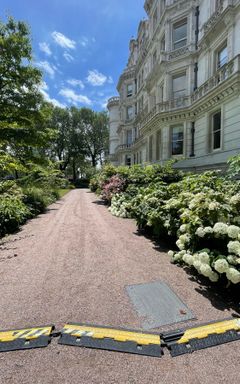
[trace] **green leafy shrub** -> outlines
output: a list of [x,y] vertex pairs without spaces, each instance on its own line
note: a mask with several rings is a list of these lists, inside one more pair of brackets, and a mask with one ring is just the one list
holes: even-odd
[[[215,282],[221,279],[233,284],[240,284],[240,182],[224,178],[217,172],[206,172],[197,175],[191,174],[183,174],[172,169],[171,164],[167,164],[165,167],[155,166],[140,167],[136,166],[130,168],[120,167],[115,169],[115,175],[125,180],[125,187],[120,190],[112,190],[110,211],[113,215],[124,218],[128,217],[135,219],[139,228],[144,229],[160,238],[175,239],[176,245],[179,251],[171,250],[169,254],[174,262],[193,268],[200,274]],[[94,182],[101,191],[108,185],[114,168],[111,168],[109,173],[99,173]]]
[[58,198],[58,194],[57,191],[52,191],[50,192],[34,186],[30,186],[32,187],[27,187],[23,189],[24,196],[23,198],[23,202],[28,206],[30,210],[33,215],[45,212],[46,209],[48,205],[49,205],[53,202]]
[[11,196],[4,194],[0,196],[0,236],[4,236],[7,233],[13,232],[19,228],[19,226],[25,222],[27,218],[29,218],[31,214],[28,208],[18,196]]

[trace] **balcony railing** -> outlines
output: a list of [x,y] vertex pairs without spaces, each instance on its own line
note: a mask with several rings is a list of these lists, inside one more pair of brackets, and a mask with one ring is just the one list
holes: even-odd
[[117,146],[116,151],[117,152],[119,151],[131,149],[131,148],[133,145],[133,143],[129,144],[122,144]]
[[172,111],[190,106],[191,100],[191,96],[184,96],[179,98],[170,100],[156,104],[148,114],[141,120],[140,124],[140,128],[147,124],[154,116],[160,113],[162,113]]
[[192,94],[188,96],[184,96],[176,99],[171,99],[167,101],[156,104],[149,113],[145,114],[140,120],[140,129],[151,121],[156,114],[167,112],[171,112],[179,109],[183,109],[192,106],[196,102],[205,96],[211,91],[225,81],[238,72],[240,75],[240,55],[239,55],[219,69],[217,72],[202,85]]
[[116,96],[115,97],[111,97],[108,101],[108,106],[117,105],[119,102],[120,101],[120,97]]
[[203,27],[204,29],[204,33],[206,33],[217,23],[219,18],[221,15],[223,11],[223,1],[221,1],[217,9],[212,15],[209,19],[204,25]]
[[219,69],[216,73],[203,84],[192,94],[191,98],[191,102],[193,103],[197,101],[206,95],[215,88],[223,82],[230,78],[230,77],[236,73],[240,72],[240,55],[239,55]]

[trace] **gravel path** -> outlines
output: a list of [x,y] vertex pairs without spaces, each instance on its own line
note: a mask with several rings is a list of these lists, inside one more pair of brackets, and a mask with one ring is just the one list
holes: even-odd
[[[0,247],[0,329],[18,328],[28,326],[55,324],[58,329],[67,321],[92,323],[96,324],[130,328],[140,328],[140,321],[127,296],[125,289],[126,285],[149,282],[161,279],[168,283],[195,314],[199,322],[229,317],[234,312],[230,305],[226,306],[219,300],[209,300],[206,290],[200,291],[199,284],[188,276],[185,271],[170,263],[167,254],[156,249],[151,241],[137,234],[134,221],[114,218],[97,200],[96,196],[87,190],[73,190],[61,200],[51,206],[49,212],[28,222],[18,234],[8,237]],[[54,338],[48,348],[4,353],[0,354],[0,382],[12,384],[48,383],[65,384],[135,383],[188,384],[223,383],[240,384],[240,342],[235,342],[172,359],[166,352],[162,359],[105,351],[59,346]]]

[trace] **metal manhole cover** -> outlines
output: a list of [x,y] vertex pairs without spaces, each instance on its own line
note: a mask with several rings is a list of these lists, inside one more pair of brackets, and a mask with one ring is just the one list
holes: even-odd
[[142,320],[142,328],[145,329],[157,328],[161,326],[186,321],[195,318],[193,314],[168,285],[161,281],[152,282],[144,284],[130,285],[126,287],[127,292],[135,308]]

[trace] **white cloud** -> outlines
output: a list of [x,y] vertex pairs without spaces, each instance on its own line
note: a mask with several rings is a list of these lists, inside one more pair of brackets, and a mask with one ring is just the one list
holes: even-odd
[[109,84],[113,84],[113,79],[110,75],[108,78],[108,82]]
[[44,81],[43,80],[39,87],[40,91],[43,91],[41,90],[47,91],[49,88],[46,82]]
[[62,108],[66,108],[66,106],[58,101],[58,100],[55,99],[50,97],[48,93],[46,91],[48,90],[48,86],[47,86],[46,82],[42,82],[42,83],[39,88],[39,90],[43,96],[46,101],[51,103],[55,106]]
[[59,94],[65,98],[66,98],[69,103],[74,103],[72,104],[77,105],[78,103],[86,105],[91,105],[92,103],[90,99],[86,96],[79,94],[78,94],[74,91],[68,88],[64,88],[60,90]]
[[55,72],[57,70],[56,66],[51,64],[47,61],[42,61],[36,64],[52,78],[54,78]]
[[55,30],[52,34],[51,33],[52,37],[57,44],[64,48],[75,49],[76,47],[76,43],[75,41],[70,39],[61,33],[56,31]]
[[101,104],[100,104],[103,109],[107,109],[108,100],[103,101]]
[[79,87],[81,88],[79,89],[84,89],[85,87],[82,81],[77,79],[70,79],[66,81],[68,82],[67,83],[73,86],[74,87],[80,86]]
[[40,42],[39,45],[40,50],[46,54],[46,55],[51,56],[52,54],[51,50],[49,46],[46,42]]
[[87,37],[83,36],[80,41],[80,44],[84,47],[86,47],[89,43],[89,39]]
[[88,73],[87,79],[88,83],[89,83],[94,86],[100,86],[104,85],[107,81],[112,81],[112,78],[109,77],[109,78],[105,75],[99,72],[95,69],[96,70],[89,70]]
[[74,57],[68,53],[66,52],[64,52],[63,56],[66,60],[66,61],[70,62],[74,61]]

